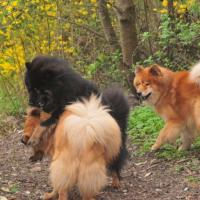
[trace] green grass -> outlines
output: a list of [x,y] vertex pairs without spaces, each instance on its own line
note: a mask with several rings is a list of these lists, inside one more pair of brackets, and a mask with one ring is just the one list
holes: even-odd
[[9,188],[10,193],[13,193],[14,194],[20,191],[18,186],[16,185],[14,185]]
[[12,95],[12,96],[7,94],[5,91],[1,90],[0,91],[0,113],[4,115],[13,115],[21,113],[23,110],[22,102],[20,100],[17,95],[13,94]]
[[199,184],[200,182],[200,178],[196,176],[189,176],[186,178],[188,182],[195,184]]
[[[160,131],[164,125],[164,121],[154,112],[152,108],[143,106],[138,106],[140,107],[137,107],[131,112],[129,120],[128,129],[129,134],[132,138],[132,142],[138,146],[138,151],[136,152],[138,155],[142,155],[147,152],[150,152],[151,146],[153,145],[157,138]],[[188,151],[178,151],[176,147],[168,144],[165,144],[159,151],[155,153],[156,156],[160,158],[170,159],[183,158],[188,155]],[[199,146],[200,148],[200,141],[198,141],[196,147]],[[178,144],[181,141],[177,141]]]
[[155,141],[156,137],[157,137],[160,130],[163,127],[164,123],[153,111],[151,108],[147,107],[136,107],[131,113],[129,118],[129,122],[128,127],[129,133],[134,143],[138,145],[139,146],[139,150],[141,153],[144,152],[149,151],[151,146],[152,146]]

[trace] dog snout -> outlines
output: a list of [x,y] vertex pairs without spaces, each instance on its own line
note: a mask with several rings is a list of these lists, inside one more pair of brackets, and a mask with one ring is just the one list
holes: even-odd
[[27,145],[29,138],[28,136],[24,135],[23,135],[21,139],[21,142],[25,145]]
[[44,103],[40,102],[38,103],[41,108],[44,106]]
[[142,93],[141,92],[137,92],[137,96],[140,98],[142,95]]
[[32,136],[28,141],[27,144],[28,146],[35,147],[39,145],[40,141],[40,139],[38,138],[36,138]]

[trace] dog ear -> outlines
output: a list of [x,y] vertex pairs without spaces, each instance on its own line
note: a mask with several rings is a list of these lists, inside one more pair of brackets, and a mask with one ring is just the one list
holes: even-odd
[[40,110],[36,109],[33,109],[30,114],[32,116],[36,117],[40,117],[40,112],[41,114]]
[[144,69],[143,66],[139,65],[137,66],[136,66],[135,70],[135,74],[136,74]]
[[27,114],[28,116],[39,117],[41,112],[38,108],[34,107],[29,107],[27,110]]
[[156,65],[152,65],[150,68],[150,73],[154,76],[162,76],[162,73],[158,65],[154,64]]
[[30,62],[26,62],[25,65],[28,71],[29,70],[31,69],[31,63]]

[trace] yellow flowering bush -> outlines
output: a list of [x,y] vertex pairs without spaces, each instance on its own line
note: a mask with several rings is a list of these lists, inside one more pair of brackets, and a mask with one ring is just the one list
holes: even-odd
[[[189,11],[192,6],[193,5],[196,3],[196,0],[188,0],[184,1],[178,0],[177,1],[173,1],[173,6],[176,13],[181,16],[187,12],[188,9]],[[168,13],[168,9],[167,9],[169,1],[170,0],[163,0],[162,3],[162,8],[160,9],[156,9],[156,8],[153,10],[162,14],[166,14]]]
[[[107,77],[118,77],[119,73],[112,73],[117,70],[117,65],[114,61],[118,62],[121,55],[117,50],[117,55],[113,55],[109,43],[105,41],[104,32],[98,14],[98,0],[71,0],[67,1],[59,0],[10,0],[0,2],[0,98],[0,106],[1,108],[2,91],[6,91],[3,94],[12,99],[11,103],[18,101],[17,105],[22,107],[26,101],[27,94],[24,85],[24,63],[39,54],[43,54],[54,55],[68,59],[74,64],[75,68],[89,78],[93,78],[98,81],[102,79],[104,83]],[[164,49],[158,53],[158,57],[162,59],[167,57],[160,55],[165,51],[165,47],[174,41],[174,38],[179,40],[181,45],[200,45],[199,43],[193,42],[193,38],[198,38],[199,23],[194,22],[192,25],[185,23],[184,18],[197,4],[197,0],[174,0],[173,5],[176,20],[182,23],[176,23],[176,28],[181,31],[175,33],[168,28],[171,22],[168,18],[168,6],[169,0],[163,0],[159,8],[153,9],[161,15],[154,15],[160,19],[160,30],[156,31],[155,38],[148,38],[157,43],[157,35],[162,39],[154,46],[160,48],[159,45]],[[112,0],[107,0],[106,5],[111,19],[111,23],[115,31],[118,38],[120,34],[119,23],[115,10],[116,1]],[[138,30],[146,30],[147,26],[144,21],[144,15],[137,11],[143,8],[144,4],[137,1],[136,6],[136,14],[142,16],[137,16],[137,26]],[[149,27],[155,27],[151,20],[145,20],[149,23]],[[140,37],[138,45],[142,40]],[[108,74],[110,69],[112,75]],[[147,9],[148,13],[152,9]],[[199,20],[199,15],[195,18]],[[142,47],[139,45],[137,50]],[[150,33],[145,35],[149,37]],[[110,57],[114,56],[114,60]]]
[[[74,58],[73,62],[79,63],[80,58],[77,53],[83,52],[78,45],[77,47],[77,42],[83,33],[84,34],[89,37],[87,29],[84,28],[84,26],[96,27],[98,22],[96,24],[97,14],[96,16],[97,0],[89,0],[85,1],[81,0],[73,0],[66,2],[59,0],[56,1],[52,0],[31,0],[29,1],[21,0],[0,1],[0,23],[1,27],[0,34],[0,81],[4,80],[0,85],[0,90],[12,91],[10,88],[14,88],[15,94],[13,95],[24,96],[20,101],[26,102],[26,98],[24,98],[25,90],[23,80],[25,62],[32,59],[35,55],[44,54],[57,55],[61,57]],[[88,41],[86,38],[86,43],[95,44],[92,40]],[[86,56],[85,52],[82,53]]]

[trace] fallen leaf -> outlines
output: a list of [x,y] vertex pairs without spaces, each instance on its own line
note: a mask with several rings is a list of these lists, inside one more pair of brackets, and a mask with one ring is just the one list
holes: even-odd
[[1,190],[4,192],[10,192],[9,188],[5,187],[1,187]]
[[0,200],[8,200],[6,197],[2,196],[0,196]]
[[149,172],[145,174],[144,177],[147,177],[151,175],[152,173],[153,172]]
[[39,166],[35,166],[37,167],[33,167],[31,170],[31,172],[40,172],[41,171],[41,167]]

